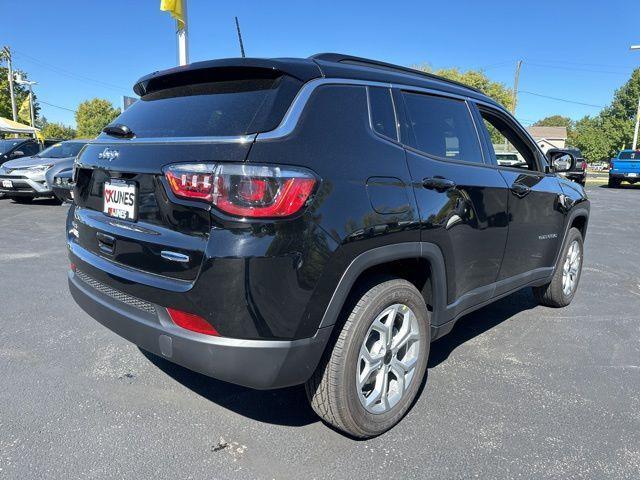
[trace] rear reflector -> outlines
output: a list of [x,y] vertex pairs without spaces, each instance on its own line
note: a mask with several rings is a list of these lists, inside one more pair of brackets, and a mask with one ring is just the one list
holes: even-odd
[[216,329],[200,316],[193,314],[170,308],[167,308],[167,312],[174,323],[184,329],[199,333],[215,336],[220,336]]
[[305,169],[294,167],[263,165],[254,165],[223,163],[219,164],[206,164],[175,164],[164,168],[165,176],[173,193],[178,197],[209,202],[219,210],[230,215],[248,218],[279,218],[291,216],[303,209],[313,192],[317,182],[315,175]]

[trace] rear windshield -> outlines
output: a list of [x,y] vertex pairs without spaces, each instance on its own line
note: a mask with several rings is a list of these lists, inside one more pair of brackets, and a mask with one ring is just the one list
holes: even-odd
[[624,160],[636,159],[640,159],[640,152],[620,152],[618,158]]
[[271,130],[277,126],[298,88],[291,85],[294,81],[288,77],[281,76],[277,78],[262,78],[225,81],[178,86],[153,92],[142,97],[121,114],[112,124],[125,124],[136,137],[234,136]]

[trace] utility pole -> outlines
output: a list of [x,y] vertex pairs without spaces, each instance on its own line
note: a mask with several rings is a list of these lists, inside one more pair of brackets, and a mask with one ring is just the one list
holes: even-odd
[[12,66],[12,62],[11,53],[9,47],[5,46],[2,50],[1,55],[7,60],[8,74],[8,79],[11,102],[12,109],[12,113],[13,121],[17,121],[17,108],[15,98],[14,88],[13,84],[14,80]]
[[[638,104],[636,115],[636,120],[634,133],[632,149],[635,151],[637,147],[638,136],[640,127],[640,97],[639,95]],[[640,50],[640,45],[633,45],[629,48],[632,50]]]
[[241,55],[242,58],[245,58],[245,52],[239,24],[238,18],[236,15],[235,19],[235,23],[236,25],[238,38],[240,47]]
[[512,108],[512,114],[515,115],[517,102],[518,90],[519,79],[521,67],[523,62],[522,60],[518,60],[516,67],[515,74],[513,91]]

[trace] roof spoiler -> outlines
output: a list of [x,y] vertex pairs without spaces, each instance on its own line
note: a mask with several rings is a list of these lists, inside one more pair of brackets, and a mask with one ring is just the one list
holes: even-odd
[[291,76],[303,82],[322,76],[319,66],[315,62],[303,59],[287,59],[231,58],[198,62],[152,73],[139,79],[133,87],[134,92],[141,96],[160,90],[188,84],[237,79],[250,77],[263,78],[276,78],[283,75]]

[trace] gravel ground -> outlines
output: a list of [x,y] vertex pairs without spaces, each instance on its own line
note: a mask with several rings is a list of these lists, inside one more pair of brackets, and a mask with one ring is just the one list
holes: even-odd
[[582,283],[571,307],[559,310],[536,306],[529,291],[522,291],[463,318],[451,334],[433,344],[428,377],[424,391],[411,412],[395,429],[371,441],[356,441],[345,437],[319,422],[307,404],[301,387],[262,393],[212,380],[144,354],[88,317],[72,302],[65,283],[67,266],[63,223],[67,208],[42,201],[27,206],[0,199],[0,478],[404,478],[640,478],[640,208],[640,188],[589,187],[592,209]]

